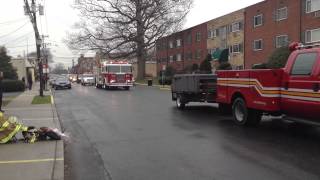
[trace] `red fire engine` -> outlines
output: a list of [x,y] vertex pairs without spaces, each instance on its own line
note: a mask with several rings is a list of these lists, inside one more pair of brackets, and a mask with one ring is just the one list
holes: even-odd
[[105,61],[107,62],[103,62],[100,66],[100,69],[98,74],[96,77],[96,87],[106,89],[122,87],[127,90],[129,90],[132,85],[133,87],[133,81],[132,66],[130,63],[123,61]]
[[232,111],[233,117],[235,122],[240,125],[250,125],[259,123],[263,114],[276,115],[281,115],[288,120],[320,125],[320,48],[313,46],[303,46],[296,43],[289,47],[292,51],[285,68],[279,69],[242,70],[218,71],[216,75],[178,75],[174,77],[172,88],[172,99],[176,101],[178,108],[183,108],[188,102],[215,102],[219,104],[219,108],[225,112]]

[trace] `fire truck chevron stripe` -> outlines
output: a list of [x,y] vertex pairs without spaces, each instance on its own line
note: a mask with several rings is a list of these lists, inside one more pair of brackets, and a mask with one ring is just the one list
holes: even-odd
[[320,102],[320,92],[314,92],[313,90],[309,89],[303,89],[291,88],[287,89],[279,87],[264,87],[257,79],[237,78],[218,78],[218,85],[220,86],[237,87],[248,88],[252,87],[253,88],[263,97],[271,97],[275,98],[280,97],[293,99],[311,101],[315,101]]

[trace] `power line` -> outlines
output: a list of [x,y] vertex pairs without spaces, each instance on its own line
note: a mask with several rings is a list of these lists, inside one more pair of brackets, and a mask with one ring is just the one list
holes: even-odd
[[0,37],[1,38],[8,36],[16,32],[21,29],[29,23],[30,22],[27,22],[15,30],[11,32],[1,36]]
[[21,18],[19,19],[9,21],[1,22],[0,21],[0,25],[12,24],[16,22],[21,22],[19,21],[27,20],[27,18]]
[[56,56],[52,56],[55,58],[68,59],[79,58],[77,57],[68,57]]
[[47,14],[46,1],[47,0],[44,0],[43,5],[45,9],[43,10],[45,10],[44,14],[45,18],[46,30],[46,34],[48,35],[49,34],[48,31],[48,27]]
[[7,47],[5,48],[15,48],[24,47],[36,45],[37,44],[28,44],[26,45],[21,45],[17,46]]
[[32,31],[31,31],[27,33],[12,40],[10,40],[2,44],[5,45],[10,44],[15,42],[15,43],[20,41],[16,41],[21,39],[27,37],[29,37],[30,34],[34,32]]

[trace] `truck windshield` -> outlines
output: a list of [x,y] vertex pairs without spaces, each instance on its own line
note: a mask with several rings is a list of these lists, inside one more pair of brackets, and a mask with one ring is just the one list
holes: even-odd
[[131,73],[132,71],[132,70],[131,66],[121,66],[121,72],[124,73]]
[[107,69],[108,72],[113,73],[119,73],[120,71],[120,66],[108,66]]

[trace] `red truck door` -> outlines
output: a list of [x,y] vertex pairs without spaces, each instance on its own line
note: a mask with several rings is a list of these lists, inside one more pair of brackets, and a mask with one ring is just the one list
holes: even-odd
[[303,118],[319,120],[320,114],[320,98],[319,88],[320,80],[319,67],[320,60],[318,51],[309,51],[302,51],[299,53],[295,53],[295,55],[291,56],[291,62],[289,58],[290,65],[286,68],[282,86],[281,97],[281,107],[284,113],[290,116],[301,118]]

